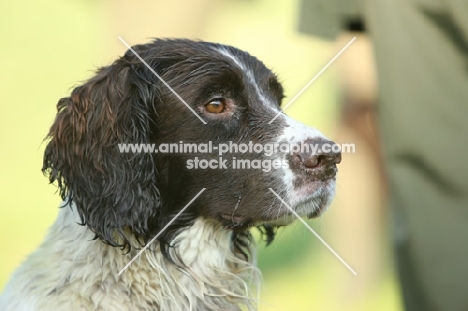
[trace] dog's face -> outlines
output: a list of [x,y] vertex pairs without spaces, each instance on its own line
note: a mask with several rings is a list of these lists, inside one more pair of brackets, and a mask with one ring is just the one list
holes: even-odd
[[[339,152],[283,149],[279,146],[305,144],[319,146],[330,142],[317,130],[305,126],[279,113],[283,90],[275,75],[257,59],[238,49],[216,44],[183,40],[157,40],[149,44],[137,46],[133,48],[173,90],[171,90],[157,77],[130,51],[111,65],[102,69],[84,85],[76,88],[69,97],[59,101],[57,118],[49,133],[51,140],[46,149],[43,169],[48,172],[51,181],[57,180],[63,197],[73,201],[77,206],[83,221],[104,241],[113,245],[128,245],[125,230],[130,229],[136,237],[147,240],[158,231],[203,188],[207,188],[174,223],[160,239],[167,240],[178,228],[189,225],[198,216],[214,219],[235,230],[244,230],[252,226],[266,226],[285,225],[291,218],[291,212],[269,189],[273,190],[301,216],[316,217],[328,205],[334,193],[336,165],[341,159]],[[152,144],[156,145],[211,144],[217,148],[213,152],[133,153],[121,153],[118,144]],[[251,147],[247,153],[220,153],[220,145],[239,146],[243,144]],[[197,158],[213,165],[203,169],[194,165]],[[253,145],[262,146],[264,152],[254,152]],[[179,95],[194,111],[185,106],[173,91]],[[193,113],[197,113],[207,124],[202,123]]]

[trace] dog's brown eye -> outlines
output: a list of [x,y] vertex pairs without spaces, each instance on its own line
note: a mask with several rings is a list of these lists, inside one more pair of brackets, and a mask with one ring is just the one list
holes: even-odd
[[223,112],[225,109],[225,102],[221,99],[216,99],[211,101],[205,105],[205,109],[210,113],[215,113],[215,114]]

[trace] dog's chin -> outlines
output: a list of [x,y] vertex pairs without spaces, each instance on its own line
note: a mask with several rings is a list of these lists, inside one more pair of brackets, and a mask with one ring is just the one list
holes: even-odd
[[[289,197],[289,206],[299,217],[316,218],[322,215],[328,208],[335,194],[335,179],[333,178],[323,181],[316,181],[305,184],[292,192]],[[285,226],[298,219],[297,217],[288,207],[284,206],[283,213],[271,220],[265,221],[264,224],[279,226]]]
[[300,217],[316,218],[323,214],[330,204],[335,194],[335,178],[322,181],[312,182],[301,187],[297,190],[294,198],[292,199],[293,203],[292,207]]
[[[308,219],[316,218],[320,217],[327,209],[334,195],[323,195],[321,196],[312,196],[291,207],[296,213],[299,217],[310,218]],[[284,213],[274,219],[269,220],[261,222],[262,225],[267,225],[279,227],[288,225],[297,220],[297,216],[288,209],[284,211]]]
[[[331,179],[324,181],[312,182],[297,189],[290,196],[289,201],[285,200],[298,216],[305,217],[310,219],[319,217],[326,211],[332,200],[335,194],[335,179]],[[265,225],[279,227],[288,225],[297,219],[297,216],[287,207],[282,204],[279,211],[273,211],[268,214],[255,217],[251,217],[248,215],[232,214],[222,213],[218,215],[218,219],[225,227],[242,230],[257,226]]]

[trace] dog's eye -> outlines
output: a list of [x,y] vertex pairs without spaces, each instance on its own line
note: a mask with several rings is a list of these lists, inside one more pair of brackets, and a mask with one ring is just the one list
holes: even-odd
[[223,99],[214,99],[205,105],[205,109],[210,113],[219,114],[217,113],[222,113],[225,109],[225,103]]

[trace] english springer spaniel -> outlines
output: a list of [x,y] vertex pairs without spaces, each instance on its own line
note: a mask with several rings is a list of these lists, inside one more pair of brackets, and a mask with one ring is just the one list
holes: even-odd
[[[331,143],[317,130],[298,123],[280,112],[283,90],[276,76],[258,59],[231,46],[186,40],[156,40],[150,43],[134,46],[133,50],[150,66],[152,71],[130,50],[111,65],[100,69],[95,76],[73,90],[70,96],[59,100],[57,116],[50,130],[42,170],[58,187],[64,204],[44,243],[14,273],[0,299],[0,310],[162,310],[257,310],[257,299],[252,294],[251,285],[259,281],[260,273],[255,266],[255,248],[249,231],[253,226],[260,229],[268,243],[272,241],[276,228],[290,223],[295,217],[285,203],[302,217],[317,217],[329,204],[335,192],[336,165],[341,159],[340,152],[275,152],[268,154],[249,151],[232,155],[223,167],[202,169],[187,165],[192,159],[221,160],[215,147],[211,152],[121,152],[121,144],[152,144],[156,145],[191,143],[262,145]],[[132,258],[157,234],[157,240],[123,271]],[[271,170],[254,168],[253,160],[274,162]],[[253,167],[234,168],[236,158],[251,161]],[[178,217],[174,218],[203,188],[207,188]],[[182,98],[192,110],[185,106]]]

